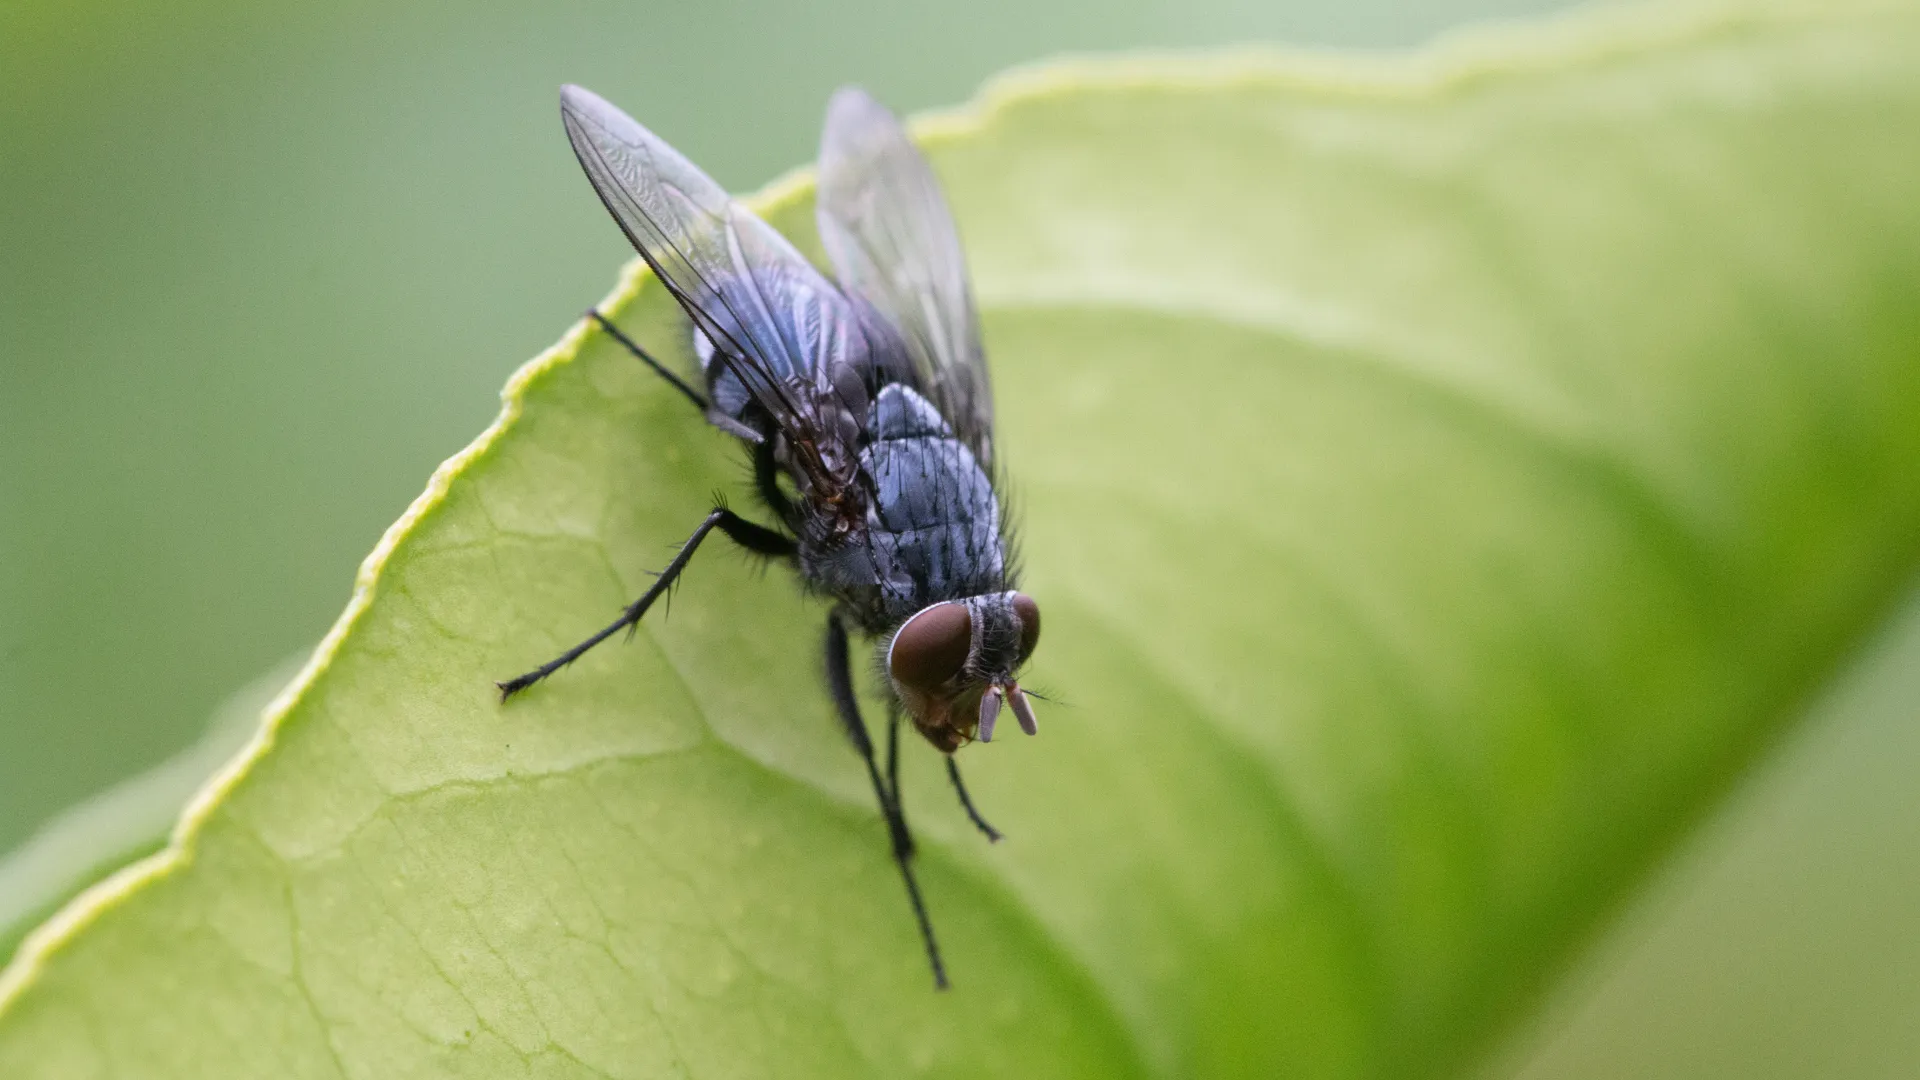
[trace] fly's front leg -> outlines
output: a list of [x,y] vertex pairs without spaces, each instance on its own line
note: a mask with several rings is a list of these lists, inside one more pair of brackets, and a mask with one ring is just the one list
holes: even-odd
[[889,717],[886,758],[886,779],[893,798],[897,818],[900,823],[899,834],[896,838],[896,844],[904,844],[908,858],[914,853],[912,837],[906,826],[899,777],[899,733],[901,721],[901,710],[897,699],[889,698]]
[[859,710],[852,679],[849,640],[844,626],[837,616],[830,615],[826,643],[827,672],[830,694],[845,732],[866,763],[887,823],[895,856],[903,865],[915,854],[915,846],[905,820],[899,797],[897,773],[897,746],[890,728],[886,779],[882,779],[869,733]]
[[946,758],[946,767],[948,775],[966,814],[971,821],[987,838],[991,842],[998,842],[1004,836],[985,820],[977,810],[962,779],[955,759],[950,753]]
[[[829,615],[826,637],[826,664],[830,692],[846,733],[863,759],[883,815],[888,824],[894,859],[904,881],[937,988],[946,990],[948,983],[937,941],[911,865],[913,844],[900,808],[897,786],[891,787],[883,778],[876,762],[873,746],[855,700],[849,655],[849,640],[844,626],[837,615]],[[895,754],[890,750],[889,773],[894,771]]]
[[744,519],[724,507],[716,507],[692,534],[644,594],[624,611],[619,619],[549,662],[516,678],[497,683],[503,700],[558,671],[622,629],[636,627],[651,605],[672,586],[708,533],[717,528],[737,544],[751,551],[768,556],[791,556],[795,550],[795,542],[782,534]]

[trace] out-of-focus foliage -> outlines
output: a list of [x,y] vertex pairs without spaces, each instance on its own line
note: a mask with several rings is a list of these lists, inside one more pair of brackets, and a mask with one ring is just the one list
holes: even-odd
[[1490,1063],[1481,1080],[1799,1080],[1806,1077],[1899,1078],[1920,1058],[1920,1031],[1910,1020],[1920,1013],[1920,941],[1903,929],[1920,923],[1920,793],[1911,765],[1920,755],[1920,597],[1916,599],[1785,749],[1687,850],[1555,995],[1557,999]]

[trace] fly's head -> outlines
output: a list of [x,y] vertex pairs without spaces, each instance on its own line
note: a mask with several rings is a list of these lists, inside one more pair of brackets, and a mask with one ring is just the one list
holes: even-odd
[[1002,706],[1010,708],[1023,731],[1032,736],[1037,730],[1029,700],[1015,678],[1038,644],[1040,621],[1036,601],[1021,592],[1005,592],[928,605],[907,619],[892,635],[886,651],[886,666],[893,688],[920,732],[941,751],[950,753],[971,740],[990,741]]

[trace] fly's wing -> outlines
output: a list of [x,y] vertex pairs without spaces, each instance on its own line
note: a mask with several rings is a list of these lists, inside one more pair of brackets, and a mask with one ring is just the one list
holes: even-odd
[[991,470],[993,458],[991,392],[966,267],[954,223],[933,171],[896,118],[864,91],[850,87],[837,92],[830,103],[820,151],[817,214],[819,232],[843,289],[881,314],[903,340],[921,393],[932,401],[983,466]]
[[851,304],[782,235],[730,199],[710,177],[625,113],[582,87],[567,86],[562,89],[562,116],[571,144],[596,191],[632,243],[723,360],[786,436],[796,463],[818,489],[830,493],[850,483],[855,462],[857,417],[865,402],[846,400],[869,349],[866,333]]

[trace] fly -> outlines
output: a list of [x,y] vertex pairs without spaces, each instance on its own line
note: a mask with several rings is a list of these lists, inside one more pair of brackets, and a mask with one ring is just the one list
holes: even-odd
[[[751,552],[793,565],[805,589],[832,602],[824,636],[828,691],[844,729],[868,771],[938,988],[947,987],[945,968],[912,867],[914,844],[899,795],[898,732],[903,716],[944,756],[948,776],[969,819],[991,841],[1001,837],[973,807],[953,755],[970,741],[990,742],[1003,707],[1029,736],[1037,731],[1029,699],[1016,679],[1040,637],[1038,604],[1017,589],[1004,511],[994,485],[993,409],[977,318],[957,233],[932,170],[891,113],[858,88],[841,89],[830,102],[818,162],[817,222],[837,282],[830,282],[778,232],[729,198],[714,181],[642,125],[585,88],[563,87],[561,116],[574,151],[604,205],[692,322],[699,389],[593,311],[593,320],[750,451],[757,493],[774,524],[761,525],[717,504],[651,585],[616,621],[541,667],[500,684],[503,700],[545,678],[619,631],[633,627],[685,569],[699,545],[714,529]],[[855,698],[851,640],[856,633],[872,642],[873,665],[890,694],[884,774]]]

